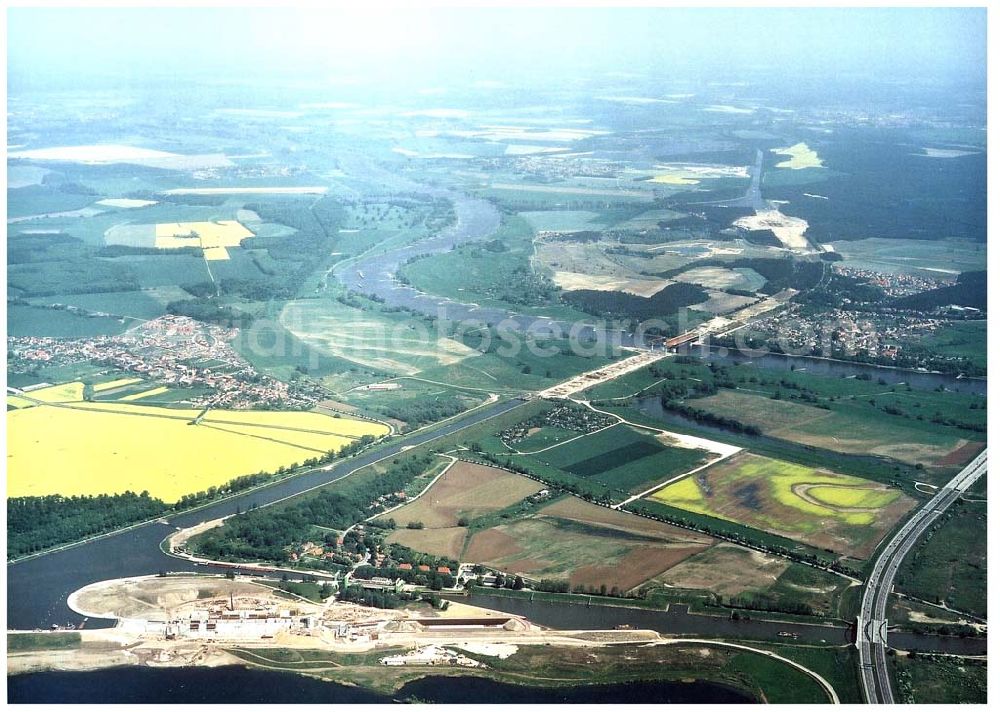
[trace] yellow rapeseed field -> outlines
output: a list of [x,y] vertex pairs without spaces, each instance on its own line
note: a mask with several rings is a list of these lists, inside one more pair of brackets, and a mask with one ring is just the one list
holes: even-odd
[[252,232],[236,220],[171,223],[161,223],[155,225],[155,247],[162,249],[173,249],[187,247],[201,247],[206,260],[229,260],[227,248],[239,246],[243,239],[255,236]]
[[97,393],[140,382],[143,379],[131,377],[126,378],[121,378],[101,383],[97,383],[93,385],[93,391]]
[[7,496],[74,495],[147,491],[170,503],[184,495],[220,485],[238,476],[277,469],[334,450],[352,441],[348,436],[385,435],[389,430],[380,424],[307,412],[241,411],[210,411],[199,426],[190,424],[200,411],[192,409],[173,409],[117,403],[76,403],[67,406],[43,405],[8,412]]
[[127,402],[142,399],[167,392],[169,388],[162,386],[158,386],[153,388],[119,398],[118,400],[122,402]]

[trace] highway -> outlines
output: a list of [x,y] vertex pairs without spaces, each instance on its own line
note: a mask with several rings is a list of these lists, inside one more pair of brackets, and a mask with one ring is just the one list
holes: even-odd
[[894,704],[892,682],[886,658],[887,630],[886,612],[895,576],[906,555],[935,520],[981,477],[987,470],[987,453],[985,449],[907,521],[879,554],[865,588],[858,623],[856,644],[859,650],[862,684],[866,701],[871,704]]

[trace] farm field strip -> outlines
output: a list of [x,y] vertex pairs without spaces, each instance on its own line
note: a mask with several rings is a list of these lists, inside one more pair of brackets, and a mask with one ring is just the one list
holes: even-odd
[[142,378],[126,377],[93,385],[93,391],[97,393],[116,388],[141,382]]
[[120,398],[119,401],[128,402],[143,399],[164,393],[170,390],[168,387],[162,386],[158,386],[138,393],[134,393]]

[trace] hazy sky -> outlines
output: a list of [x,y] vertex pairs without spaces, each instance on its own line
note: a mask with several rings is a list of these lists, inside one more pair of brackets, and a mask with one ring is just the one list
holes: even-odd
[[223,77],[306,73],[313,77],[370,75],[408,80],[444,72],[458,78],[497,79],[579,71],[656,71],[704,77],[705,73],[736,74],[746,66],[765,66],[800,75],[866,74],[878,77],[922,77],[981,80],[985,74],[986,14],[984,9],[681,9],[529,9],[279,9],[227,8],[10,8],[8,12],[8,77],[11,90],[106,76],[203,75]]

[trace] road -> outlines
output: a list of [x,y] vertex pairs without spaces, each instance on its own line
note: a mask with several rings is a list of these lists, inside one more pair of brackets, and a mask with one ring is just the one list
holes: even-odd
[[871,704],[894,704],[891,678],[885,653],[887,630],[886,611],[895,576],[906,555],[935,520],[987,471],[987,454],[985,449],[917,512],[893,537],[877,558],[863,595],[861,610],[858,620],[856,644],[859,650],[863,691],[867,702]]

